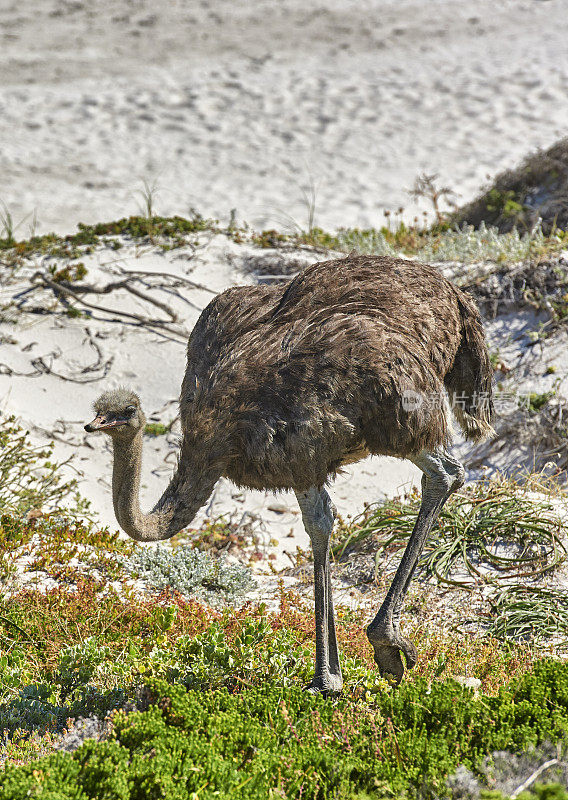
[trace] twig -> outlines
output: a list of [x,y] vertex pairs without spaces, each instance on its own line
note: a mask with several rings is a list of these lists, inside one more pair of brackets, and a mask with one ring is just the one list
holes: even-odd
[[96,376],[85,378],[75,378],[71,376],[67,376],[56,372],[44,362],[43,357],[39,357],[31,362],[34,367],[36,367],[38,374],[49,374],[66,381],[82,384],[90,383],[99,381],[107,375],[114,360],[114,356],[111,356],[104,366],[104,370],[102,374]]
[[45,373],[45,370],[40,368],[32,361],[32,366],[34,366],[35,371],[26,373],[15,370],[6,364],[0,362],[0,375],[4,375],[22,377],[37,377]]
[[193,288],[205,291],[211,294],[217,294],[216,291],[206,286],[179,275],[160,271],[159,273],[142,270],[128,270],[120,267],[121,274],[142,275],[152,277],[168,277],[185,284]]
[[560,763],[559,759],[555,758],[548,761],[543,764],[535,771],[516,789],[510,794],[511,800],[515,800],[521,793],[531,786],[544,771],[550,767]]
[[[166,293],[171,295],[192,308],[200,312],[203,310],[203,307],[193,302],[186,297],[179,291],[177,291],[177,284],[182,282],[177,282],[173,279],[167,283],[160,282],[158,283],[153,283],[150,281],[137,278],[148,290],[156,288]],[[162,275],[153,273],[158,277]]]
[[[62,292],[73,296],[85,305],[101,310],[101,307],[90,304],[80,298],[82,294],[108,294],[116,290],[123,289],[138,297],[144,301],[151,303],[166,313],[170,318],[173,323],[178,321],[177,314],[168,305],[145,294],[130,285],[127,280],[113,282],[103,287],[98,287],[88,284],[71,284],[65,281],[56,282],[52,281],[42,273],[36,272],[31,279],[32,281],[39,279],[56,293]],[[119,311],[109,310],[109,313],[117,313],[132,318],[136,318],[136,316],[124,311]]]
[[[183,329],[174,329],[170,327],[170,323],[162,320],[153,319],[129,312],[109,308],[88,302],[82,298],[79,292],[63,284],[52,281],[41,273],[36,272],[32,279],[39,279],[46,287],[51,289],[58,296],[65,294],[70,296],[86,308],[96,310],[108,315],[116,315],[118,321],[123,321],[119,318],[126,318],[134,321],[143,326],[153,327],[165,330],[184,339],[189,334]],[[137,294],[146,300],[150,299],[135,290]],[[152,299],[152,300],[153,304],[164,305]]]
[[[103,353],[101,348],[98,344],[94,339],[89,328],[86,326],[85,331],[87,335],[83,341],[83,345],[87,340],[93,348],[97,354],[97,361],[92,365],[83,368],[82,373],[90,372],[95,370],[104,363],[104,358]],[[113,358],[112,356],[109,362],[108,360],[107,363],[111,363]]]
[[[84,293],[107,294],[118,289],[124,289],[137,297],[154,305],[164,311],[170,317],[172,322],[178,322],[177,314],[166,304],[150,296],[143,293],[129,284],[127,280],[111,283],[104,287],[95,287],[91,285],[83,284],[74,284],[73,287],[78,292]],[[68,282],[60,282],[67,288],[72,288]]]
[[5,365],[0,365],[0,373],[3,367],[9,370],[8,374],[29,377],[36,377],[43,374],[49,374],[64,380],[76,383],[86,383],[95,382],[103,378],[107,375],[114,360],[114,355],[110,356],[105,362],[103,352],[99,345],[95,342],[88,327],[85,330],[87,335],[84,341],[88,341],[95,351],[97,355],[96,361],[91,364],[84,367],[79,371],[81,375],[102,369],[102,373],[92,377],[86,377],[82,378],[65,375],[55,372],[45,359],[52,357],[54,361],[62,355],[61,351],[53,351],[44,356],[40,356],[32,360],[31,363],[35,370],[35,373],[21,373],[13,370]]

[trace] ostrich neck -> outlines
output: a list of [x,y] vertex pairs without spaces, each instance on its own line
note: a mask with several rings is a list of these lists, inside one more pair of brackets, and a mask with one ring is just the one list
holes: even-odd
[[170,538],[190,523],[199,509],[207,500],[221,471],[216,471],[190,457],[183,446],[177,469],[162,496],[149,514],[143,514],[140,509],[139,496],[142,456],[142,430],[133,439],[125,440],[117,438],[113,440],[114,458],[112,485],[114,510],[119,524],[130,537],[139,541],[154,541]]

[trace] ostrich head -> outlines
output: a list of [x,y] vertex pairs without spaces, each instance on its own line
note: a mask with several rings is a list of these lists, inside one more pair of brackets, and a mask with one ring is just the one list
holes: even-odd
[[87,432],[102,431],[116,437],[131,437],[144,427],[146,421],[140,405],[140,401],[137,395],[129,389],[119,388],[104,393],[94,402],[95,419],[91,422],[84,426]]

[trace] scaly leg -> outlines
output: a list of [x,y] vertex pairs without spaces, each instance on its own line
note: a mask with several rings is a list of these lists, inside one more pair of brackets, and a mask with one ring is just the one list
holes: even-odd
[[411,459],[423,471],[422,484],[422,501],[412,533],[390,588],[378,613],[367,629],[367,635],[375,650],[375,660],[382,675],[389,673],[398,684],[403,676],[405,667],[401,656],[404,652],[407,667],[411,668],[416,662],[417,654],[414,645],[400,633],[399,624],[402,605],[419,558],[429,533],[448,497],[463,484],[465,476],[464,470],[461,464],[440,448],[433,452],[423,451]]
[[316,640],[316,665],[314,677],[307,688],[314,692],[321,692],[326,695],[339,693],[343,685],[336,638],[329,560],[329,544],[334,522],[335,510],[325,489],[313,487],[306,492],[296,492],[302,514],[303,522],[312,544],[314,563],[314,581]]

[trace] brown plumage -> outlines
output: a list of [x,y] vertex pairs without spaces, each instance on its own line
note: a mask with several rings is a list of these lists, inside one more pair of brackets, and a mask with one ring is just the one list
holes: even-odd
[[[490,398],[491,374],[481,323],[474,302],[432,267],[401,259],[360,256],[315,264],[284,286],[233,288],[220,295],[204,310],[189,339],[187,369],[182,387],[180,407],[183,430],[225,436],[225,475],[237,484],[257,488],[302,490],[323,484],[343,465],[371,453],[401,457],[450,443],[451,427],[444,401],[444,388],[470,399],[464,411],[459,404],[456,409],[466,436],[475,439],[488,432],[489,405],[477,416],[471,413],[471,399],[485,391]],[[412,391],[424,400],[416,410],[405,410],[404,399]]]
[[401,651],[411,666],[415,655],[411,644],[399,634],[398,623],[402,601],[427,533],[448,495],[463,483],[463,468],[445,450],[452,438],[448,396],[465,435],[474,441],[492,434],[491,369],[480,318],[473,301],[431,266],[391,257],[353,256],[312,265],[283,286],[233,288],[219,295],[203,311],[189,339],[186,370],[180,395],[180,415],[183,435],[177,471],[152,513],[143,516],[138,505],[143,419],[137,396],[124,390],[107,393],[96,402],[97,418],[86,429],[110,432],[114,446],[113,498],[118,521],[130,536],[143,541],[168,538],[190,523],[222,474],[243,487],[295,490],[314,547],[316,598],[316,675],[310,688],[328,693],[341,687],[329,578],[328,549],[334,511],[323,485],[344,465],[374,453],[412,459],[423,471],[423,505],[407,551],[382,608],[368,630],[380,669],[400,679],[403,669]]

